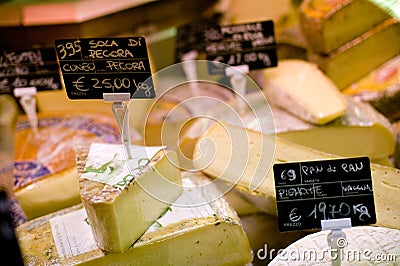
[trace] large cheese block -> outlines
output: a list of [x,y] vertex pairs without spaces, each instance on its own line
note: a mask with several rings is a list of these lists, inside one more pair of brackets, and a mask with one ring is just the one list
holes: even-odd
[[397,56],[390,60],[368,74],[342,91],[345,94],[351,96],[355,99],[371,103],[376,109],[392,121],[400,120],[400,74],[400,56]]
[[337,118],[344,113],[346,106],[346,101],[336,86],[325,74],[321,72],[315,64],[303,60],[289,59],[279,61],[277,68],[264,69],[264,79],[263,90],[267,97],[273,100],[272,104],[283,108],[302,119],[315,124],[324,124]]
[[[212,127],[200,137],[196,146],[194,157],[196,166],[207,174],[214,177],[234,184],[255,198],[259,199],[262,203],[256,206],[263,208],[266,213],[277,215],[274,182],[272,167],[273,162],[291,162],[337,158],[336,156],[309,148],[272,135],[264,135],[258,132],[227,124],[218,123]],[[372,178],[377,218],[377,225],[395,228],[400,228],[400,207],[398,203],[400,188],[400,170],[371,163]],[[271,161],[268,160],[273,157]]]
[[269,265],[273,266],[296,265],[331,265],[332,259],[340,256],[341,260],[341,264],[334,263],[333,265],[400,265],[400,230],[379,227],[365,226],[360,226],[342,230],[346,238],[339,239],[338,243],[341,248],[341,257],[339,254],[339,249],[332,251],[332,258],[330,255],[330,245],[327,240],[330,230],[313,233],[293,243],[281,251],[273,260]]
[[77,147],[88,146],[93,142],[116,143],[120,142],[120,133],[114,118],[110,115],[103,114],[70,112],[66,114],[56,113],[38,114],[38,135],[33,132],[26,117],[20,117],[16,130],[14,148],[15,167],[14,172],[14,192],[28,218],[30,219],[80,203],[78,177],[75,166],[75,154]]
[[376,159],[387,158],[393,154],[395,145],[395,140],[391,124],[386,118],[367,103],[359,102],[347,97],[347,107],[344,115],[325,125],[321,126],[317,126],[307,123],[298,119],[284,110],[271,106],[271,108],[274,118],[277,136],[281,137],[290,141],[326,152],[342,156],[368,156],[372,159]]
[[369,1],[363,0],[304,0],[300,7],[300,17],[302,30],[311,49],[319,53],[328,54],[367,31],[384,20],[389,18],[389,15]]
[[339,89],[343,89],[360,79],[376,68],[400,53],[400,24],[394,19],[388,19],[356,38],[348,42],[329,54],[325,55],[310,51],[309,56],[309,60],[317,64],[322,71],[337,85]]
[[[160,218],[124,253],[106,253],[97,247],[89,226],[85,221],[86,215],[82,207],[78,206],[36,219],[17,228],[17,233],[23,256],[26,265],[162,265],[244,265],[252,261],[252,255],[247,237],[236,214],[230,207],[213,184],[209,187],[210,180],[200,173],[192,173],[184,172],[182,181],[185,188],[183,194],[169,210]],[[206,195],[211,195],[217,199],[209,202],[204,199]],[[64,233],[59,228],[65,225],[68,232]],[[203,204],[192,204],[199,201],[204,201]],[[131,227],[135,227],[135,221],[131,221]],[[70,234],[67,238],[65,234]]]

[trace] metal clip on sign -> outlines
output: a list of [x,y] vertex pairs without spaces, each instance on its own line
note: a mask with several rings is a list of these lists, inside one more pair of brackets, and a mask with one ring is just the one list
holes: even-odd
[[36,110],[36,97],[37,91],[36,87],[27,87],[23,88],[15,88],[14,91],[14,96],[20,98],[20,103],[22,107],[28,118],[28,120],[33,131],[35,135],[36,134],[38,133],[38,120]]
[[226,67],[225,72],[226,76],[230,77],[230,82],[235,93],[236,100],[238,104],[238,108],[239,114],[240,115],[244,114],[245,110],[245,105],[243,104],[243,100],[241,99],[246,93],[247,77],[244,75],[249,73],[249,66],[247,65],[238,65],[240,66],[236,66]]
[[342,249],[346,246],[347,241],[346,240],[346,236],[342,230],[342,229],[347,228],[351,228],[352,224],[350,218],[344,218],[340,219],[321,220],[321,230],[332,230],[328,235],[327,240],[329,245],[331,249],[331,260],[332,266],[341,266]]
[[127,154],[128,156],[127,160],[132,159],[131,148],[130,130],[129,123],[129,110],[128,105],[124,102],[129,102],[130,98],[130,93],[103,93],[103,97],[105,102],[112,102],[112,112],[120,130],[121,138]]

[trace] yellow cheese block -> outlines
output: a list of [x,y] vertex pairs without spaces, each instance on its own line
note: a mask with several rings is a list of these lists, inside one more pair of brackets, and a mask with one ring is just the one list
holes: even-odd
[[293,59],[280,60],[277,67],[265,69],[263,73],[264,77],[263,86],[263,91],[266,95],[268,99],[273,99],[272,103],[285,109],[294,115],[302,119],[315,124],[324,124],[341,116],[345,112],[346,106],[346,101],[336,86],[325,74],[321,72],[315,64],[303,60]]
[[[273,157],[273,162],[291,162],[337,158],[336,156],[293,143],[284,139],[270,135],[263,135],[257,132],[227,124],[217,123],[199,138],[194,155],[196,167],[213,177],[232,183],[260,199],[262,204],[256,205],[270,214],[276,215],[276,202],[272,164],[268,165],[267,159]],[[377,218],[377,225],[400,229],[400,207],[398,203],[400,190],[400,170],[371,163],[372,178]],[[236,155],[235,151],[242,151]]]
[[389,18],[389,15],[369,1],[361,0],[304,0],[300,7],[300,17],[302,30],[311,49],[319,53],[328,54],[367,31],[384,20]]
[[277,136],[278,136],[293,142],[326,152],[342,156],[368,156],[372,159],[376,159],[387,158],[393,154],[395,145],[395,141],[391,124],[385,117],[376,111],[373,107],[366,103],[358,102],[348,98],[345,114],[339,118],[323,126],[315,126],[300,120],[281,109],[272,106]]
[[[214,185],[208,186],[210,180],[200,173],[194,173],[184,172],[182,181],[185,188],[183,193],[165,214],[161,217],[124,253],[106,253],[97,247],[89,226],[85,221],[87,216],[81,205],[60,211],[34,220],[22,225],[16,230],[24,261],[26,265],[162,265],[244,265],[252,261],[252,254],[247,237],[235,212],[223,197],[217,197],[221,194]],[[205,200],[204,195],[215,197],[216,200],[198,205],[192,204],[200,199]],[[64,228],[69,231],[64,234],[60,228]],[[130,227],[135,227],[135,221],[131,222]],[[203,188],[207,184],[207,189]]]
[[309,54],[309,60],[317,64],[322,71],[337,85],[340,90],[344,89],[387,61],[396,56],[400,53],[400,24],[394,19],[388,19],[356,38],[348,42],[339,48],[327,55],[323,55],[312,51]]
[[[153,154],[144,147],[134,146],[132,152],[134,166],[126,166],[131,163],[123,158],[123,145],[93,143],[89,151],[87,161],[79,180],[81,200],[85,208],[98,246],[103,250],[116,253],[126,251],[157,219],[182,193],[181,178],[178,159],[176,153],[162,148],[156,149]],[[134,220],[134,227],[131,226]],[[145,156],[139,158],[136,156]]]

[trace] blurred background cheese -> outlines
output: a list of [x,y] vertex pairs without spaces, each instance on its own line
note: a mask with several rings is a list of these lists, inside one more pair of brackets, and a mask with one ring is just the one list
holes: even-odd
[[302,60],[287,59],[285,60],[280,60],[277,67],[264,69],[263,72],[263,90],[271,104],[284,108],[295,115],[305,120],[315,124],[324,124],[342,115],[346,108],[346,102],[343,96],[339,91],[335,84],[319,70],[317,66],[309,62]]
[[300,7],[300,24],[309,46],[312,50],[321,54],[328,54],[367,31],[371,28],[390,17],[390,16],[378,7],[366,0],[304,0]]
[[[269,168],[266,154],[273,157],[273,162],[284,162],[327,159],[332,158],[338,158],[338,156],[326,153],[293,143],[284,139],[270,135],[263,135],[258,132],[227,124],[217,123],[203,134],[199,139],[196,145],[194,155],[196,167],[211,176],[231,183],[259,196],[261,204],[254,203],[268,214],[276,215],[276,205],[272,164]],[[400,217],[399,195],[400,189],[400,170],[395,168],[371,164],[372,179],[377,217],[376,225],[400,229],[399,221]],[[241,150],[241,156],[234,155],[234,149]],[[234,141],[241,138],[240,142]],[[258,185],[259,180],[263,181]],[[275,142],[275,146],[270,144]]]
[[38,134],[34,134],[26,118],[20,117],[16,130],[14,147],[15,151],[14,192],[29,220],[30,219],[76,204],[80,202],[78,178],[76,170],[75,149],[81,146],[88,146],[94,141],[110,143],[120,143],[120,135],[119,130],[113,117],[103,114],[74,112],[67,114],[56,113],[38,114],[39,123]]
[[[141,169],[134,176],[132,172],[133,168],[124,166],[127,162],[123,158],[123,146],[106,144],[93,143],[89,151],[87,161],[79,180],[81,198],[89,219],[95,240],[101,249],[108,252],[119,253],[126,251],[157,219],[161,214],[166,212],[169,207],[182,193],[181,178],[178,159],[175,152],[161,149],[151,158],[138,158],[144,160],[145,164],[137,163]],[[130,176],[129,182],[124,187],[117,187],[102,181],[116,174],[120,180],[125,180],[125,177]],[[136,146],[132,149],[132,153],[143,151],[147,155],[144,146]],[[95,179],[89,179],[89,175],[93,175]]]
[[349,86],[343,90],[343,93],[359,100],[371,103],[375,108],[393,122],[400,119],[400,56],[396,56],[382,65],[375,69],[359,80]]
[[[182,195],[165,215],[160,218],[125,253],[106,253],[95,247],[90,250],[83,250],[77,254],[70,257],[63,257],[58,253],[50,223],[51,219],[57,218],[63,220],[66,214],[82,211],[82,206],[77,206],[54,213],[31,221],[19,227],[17,232],[25,264],[48,264],[53,263],[57,264],[70,265],[82,264],[87,265],[162,265],[166,264],[175,265],[244,265],[252,261],[252,255],[246,234],[237,215],[224,198],[219,197],[220,193],[213,184],[205,189],[200,188],[206,184],[210,184],[210,180],[200,173],[183,172],[183,183],[185,187]],[[218,199],[196,206],[185,206],[210,195]],[[74,220],[76,227],[83,228],[82,236],[91,229],[83,219]],[[86,239],[75,239],[76,245],[89,245],[89,243],[80,243]],[[191,193],[190,187],[196,187],[200,189],[201,193],[197,195],[198,189]],[[132,226],[136,226],[133,221]]]

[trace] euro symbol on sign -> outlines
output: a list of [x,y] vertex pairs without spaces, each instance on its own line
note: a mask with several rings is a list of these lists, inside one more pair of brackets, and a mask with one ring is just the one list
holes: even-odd
[[83,80],[80,79],[84,79],[84,76],[81,77],[77,79],[78,80],[72,82],[73,85],[77,90],[82,91],[86,91],[90,90],[88,88],[84,88],[84,84]]

